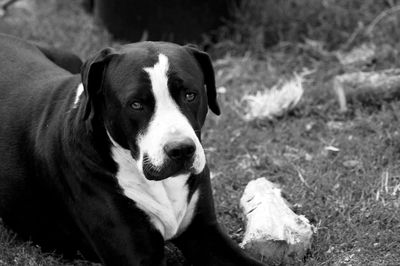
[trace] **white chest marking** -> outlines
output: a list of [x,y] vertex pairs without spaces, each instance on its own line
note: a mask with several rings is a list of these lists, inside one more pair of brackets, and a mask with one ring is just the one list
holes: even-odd
[[124,149],[113,141],[114,146],[112,149],[113,158],[119,167],[117,177],[119,184],[123,189],[125,195],[136,203],[138,207],[144,211],[149,216],[152,223],[161,233],[166,241],[178,235],[189,225],[194,213],[199,194],[197,190],[193,195],[189,203],[188,200],[188,191],[187,181],[189,174],[180,175],[172,178],[168,178],[161,181],[155,181],[147,180],[138,168],[137,163],[132,157],[129,150]]
[[81,83],[80,83],[77,88],[76,93],[75,99],[73,104],[73,108],[76,108],[79,101],[80,97],[82,94],[84,90],[83,84]]

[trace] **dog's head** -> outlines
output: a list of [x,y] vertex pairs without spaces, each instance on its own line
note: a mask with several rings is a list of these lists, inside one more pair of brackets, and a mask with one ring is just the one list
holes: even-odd
[[89,59],[84,65],[82,71],[82,79],[85,94],[82,110],[83,119],[87,120],[90,124],[94,118],[103,123],[113,144],[129,150],[139,169],[148,180],[160,180],[184,173],[198,174],[205,168],[205,154],[200,142],[200,130],[204,123],[208,107],[216,114],[221,114],[217,102],[214,73],[209,55],[190,46],[181,46],[169,43],[153,42],[144,42],[122,46],[119,50],[106,48]]

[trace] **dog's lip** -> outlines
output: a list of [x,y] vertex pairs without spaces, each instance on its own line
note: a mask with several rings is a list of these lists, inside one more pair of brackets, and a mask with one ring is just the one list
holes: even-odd
[[172,178],[177,177],[183,175],[188,175],[197,173],[192,163],[188,164],[186,164],[182,167],[177,167],[177,169],[168,169],[168,167],[164,168],[165,169],[160,169],[160,171],[151,171],[151,168],[146,167],[142,166],[143,172],[143,173],[148,180],[159,181],[169,178]]
[[194,174],[195,172],[195,171],[191,169],[189,170],[184,169],[180,169],[170,174],[164,176],[162,175],[158,175],[160,176],[154,175],[154,174],[144,170],[144,174],[145,176],[148,180],[157,181],[161,181],[169,178],[173,178],[178,177],[182,175],[187,175]]

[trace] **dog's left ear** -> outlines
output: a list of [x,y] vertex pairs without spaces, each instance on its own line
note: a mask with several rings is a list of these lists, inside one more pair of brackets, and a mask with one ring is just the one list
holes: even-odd
[[199,64],[203,72],[204,76],[204,80],[207,91],[207,95],[208,105],[212,112],[216,114],[216,115],[220,115],[220,108],[217,99],[217,95],[215,81],[215,76],[214,71],[211,60],[208,54],[199,50],[193,45],[186,45],[185,48],[192,54]]
[[94,111],[95,107],[94,100],[96,97],[102,93],[102,88],[108,63],[110,62],[111,58],[117,54],[113,48],[106,48],[91,56],[82,66],[81,71],[81,75],[82,81],[84,88],[85,98],[83,118],[85,120],[92,120],[94,116]]

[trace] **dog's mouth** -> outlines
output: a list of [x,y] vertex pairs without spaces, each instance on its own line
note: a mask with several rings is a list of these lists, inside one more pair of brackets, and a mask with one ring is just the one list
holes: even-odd
[[195,172],[193,165],[193,159],[188,161],[177,162],[175,161],[169,160],[160,167],[158,167],[151,163],[150,159],[146,154],[143,157],[143,166],[142,164],[143,173],[148,180],[158,181],[163,180],[167,178],[177,176],[183,174],[187,174]]

